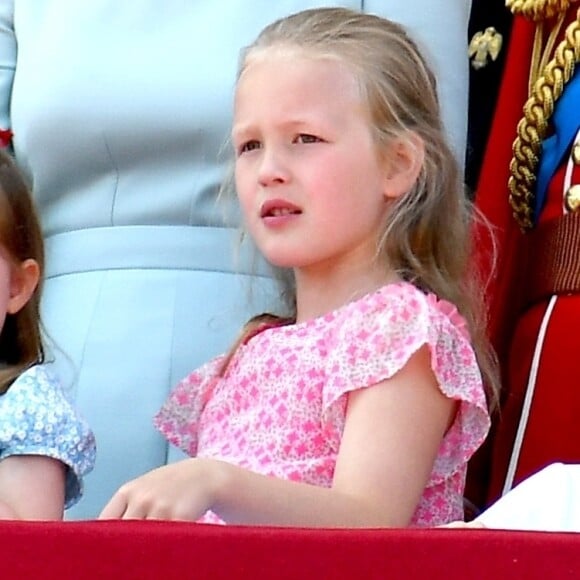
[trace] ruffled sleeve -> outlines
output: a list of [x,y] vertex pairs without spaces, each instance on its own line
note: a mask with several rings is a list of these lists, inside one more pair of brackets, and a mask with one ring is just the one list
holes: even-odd
[[197,455],[198,435],[198,425],[201,414],[212,393],[214,387],[219,378],[219,372],[224,360],[224,355],[212,360],[190,374],[177,384],[153,420],[155,427],[173,444],[191,456]]
[[12,89],[16,63],[16,40],[14,30],[13,20],[14,4],[13,0],[2,0],[0,3],[0,147],[8,144],[11,126],[9,111]]
[[0,399],[0,460],[10,456],[29,455],[40,455],[57,459],[67,466],[65,498],[65,507],[69,507],[78,501],[82,494],[82,478],[94,468],[96,452],[95,438],[87,423],[80,417],[66,397],[59,383],[46,367],[39,365],[28,370],[17,379]]
[[338,326],[335,335],[328,338],[330,343],[326,383],[323,393],[323,426],[332,445],[338,449],[344,423],[347,393],[371,386],[394,376],[422,346],[428,345],[431,355],[431,366],[441,390],[446,396],[459,402],[459,408],[454,421],[444,438],[432,474],[431,485],[446,479],[462,468],[486,437],[490,423],[481,376],[463,319],[452,305],[433,296],[428,296],[409,284],[403,283],[388,286],[358,303],[356,311],[350,312]]

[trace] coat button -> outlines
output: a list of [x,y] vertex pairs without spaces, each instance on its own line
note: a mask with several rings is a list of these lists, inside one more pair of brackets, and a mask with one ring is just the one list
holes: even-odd
[[572,151],[572,157],[574,164],[579,165],[580,165],[580,142],[578,142],[574,144]]
[[580,184],[575,184],[569,188],[565,195],[565,205],[567,210],[571,212],[575,212],[580,210]]

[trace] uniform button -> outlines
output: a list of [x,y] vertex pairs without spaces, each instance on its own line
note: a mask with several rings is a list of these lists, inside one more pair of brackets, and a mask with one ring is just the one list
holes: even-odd
[[580,165],[580,142],[579,144],[578,142],[574,144],[572,151],[572,157],[573,161],[576,165]]
[[575,212],[580,210],[580,184],[575,184],[569,188],[565,195],[565,205],[567,210],[571,212]]

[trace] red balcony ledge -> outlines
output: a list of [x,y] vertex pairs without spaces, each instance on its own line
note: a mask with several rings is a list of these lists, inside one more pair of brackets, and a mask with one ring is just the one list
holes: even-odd
[[143,521],[86,521],[79,522],[0,522],[0,563],[2,579],[116,579],[131,580],[200,578],[223,579],[241,578],[274,579],[344,578],[427,579],[515,579],[580,578],[580,534],[567,533],[440,529],[340,530],[321,530],[260,527],[220,526],[186,523]]

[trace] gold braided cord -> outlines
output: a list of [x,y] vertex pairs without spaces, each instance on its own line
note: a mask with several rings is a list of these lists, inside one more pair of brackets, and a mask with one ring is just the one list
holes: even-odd
[[554,52],[554,45],[560,33],[561,28],[566,16],[565,14],[561,14],[557,18],[551,29],[548,38],[544,45],[544,23],[540,21],[536,25],[531,61],[528,85],[528,91],[531,95],[534,86],[540,75],[540,72],[544,70]]
[[506,0],[506,6],[513,14],[517,14],[534,21],[539,21],[551,18],[557,15],[565,12],[575,3],[580,0]]
[[512,208],[514,217],[524,231],[533,227],[534,189],[542,142],[548,131],[548,122],[554,111],[555,103],[562,93],[566,84],[573,76],[576,63],[580,61],[580,10],[577,11],[576,19],[566,29],[563,40],[558,45],[551,60],[547,64],[535,84],[523,110],[524,114],[517,127],[517,136],[513,144],[513,157],[510,163],[511,174],[508,184],[510,195],[509,201]]

